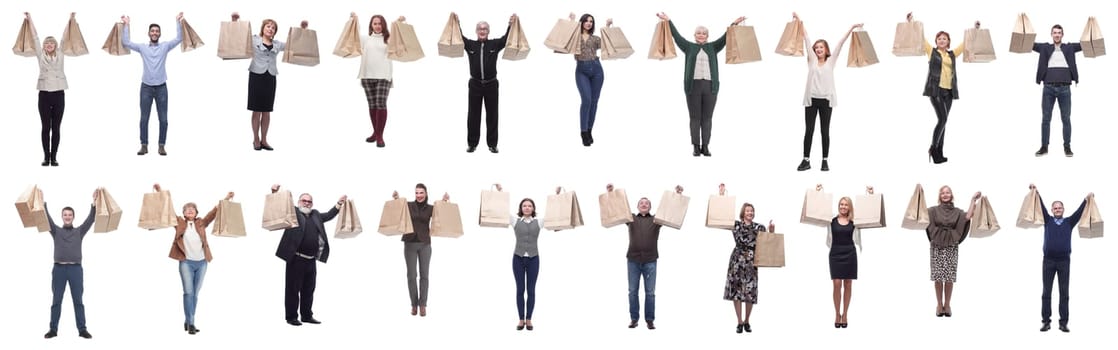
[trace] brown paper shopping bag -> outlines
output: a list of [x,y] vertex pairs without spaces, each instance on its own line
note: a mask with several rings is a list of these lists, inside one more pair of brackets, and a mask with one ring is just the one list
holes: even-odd
[[822,186],[818,186],[814,189],[809,189],[805,191],[801,212],[800,223],[826,227],[828,228],[834,216],[832,206],[833,194],[824,192]]
[[13,47],[13,53],[20,56],[27,57],[34,57],[38,55],[35,49],[36,45],[32,27],[29,20],[25,18],[18,33],[17,39]]
[[387,55],[389,59],[402,62],[410,62],[418,60],[425,57],[422,48],[412,25],[398,21],[394,21],[391,25],[391,33],[393,33],[389,38]]
[[1087,204],[1084,209],[1079,222],[1077,226],[1080,238],[1099,238],[1103,237],[1103,220],[1094,197],[1087,198]]
[[182,52],[188,52],[201,47],[205,44],[195,30],[189,25],[185,19],[181,20],[182,32],[181,34],[182,38],[180,45]]
[[1017,53],[1031,53],[1037,35],[1034,30],[1032,25],[1026,14],[1018,14],[1011,37],[1010,52]]
[[606,27],[601,29],[602,51],[601,57],[603,60],[624,59],[630,57],[635,51],[622,31],[619,27]]
[[502,55],[502,59],[516,61],[526,59],[530,51],[530,45],[524,33],[518,17],[513,19],[510,25],[505,47]]
[[317,34],[315,30],[298,27],[290,27],[288,35],[288,40],[284,52],[283,62],[298,65],[312,67],[318,65],[320,61],[320,55]]
[[856,196],[853,203],[855,208],[853,221],[856,228],[882,228],[886,227],[886,219],[883,196],[882,194],[867,193],[867,194]]
[[549,230],[556,231],[570,229],[584,225],[580,207],[575,192],[562,190],[560,193],[548,196],[546,210],[544,220],[544,228]]
[[165,190],[144,194],[139,218],[138,227],[149,230],[155,230],[173,227],[177,225],[177,216],[174,209],[170,192]]
[[912,196],[908,202],[902,223],[902,228],[916,230],[925,230],[929,224],[929,216],[924,191],[918,184]]
[[649,59],[664,60],[669,60],[677,57],[676,47],[669,22],[661,19],[654,30],[648,56]]
[[49,222],[45,210],[43,200],[36,185],[32,185],[25,190],[17,199],[15,205],[24,228],[35,227],[40,232],[49,232]]
[[985,63],[994,61],[997,58],[989,29],[981,28],[968,28],[964,34],[964,38],[966,47],[962,62],[975,63]]
[[779,40],[775,53],[785,56],[798,57],[804,57],[803,32],[802,22],[793,19],[793,21],[787,22],[784,30]]
[[678,230],[682,227],[688,208],[690,198],[674,191],[669,190],[664,192],[656,211],[654,218],[654,223],[664,226],[670,227]]
[[353,200],[348,199],[343,203],[336,220],[337,220],[335,228],[335,238],[342,239],[347,239],[355,237],[363,232],[363,228],[357,213],[357,210]]
[[116,23],[110,32],[103,45],[102,49],[109,54],[115,56],[129,55],[132,52],[128,48],[124,46],[122,41],[123,37],[122,36],[124,24],[122,23]]
[[441,200],[435,202],[433,206],[430,229],[430,235],[433,237],[439,237],[456,238],[461,237],[464,233],[459,207],[456,203]]
[[243,59],[250,59],[254,57],[254,52],[252,36],[253,36],[252,29],[250,21],[238,21],[227,21],[221,22],[217,53],[218,57],[226,60]]
[[738,212],[736,209],[736,196],[722,195],[711,195],[708,200],[708,209],[707,209],[705,226],[709,228],[726,229],[733,229],[735,221],[738,219]]
[[[455,58],[464,56],[464,47],[463,36],[458,18],[453,14],[451,14],[443,30],[438,43],[438,56]],[[509,41],[506,41],[507,48]],[[512,31],[510,24],[510,32]],[[508,39],[511,39],[511,34]]]
[[407,200],[403,197],[386,201],[383,208],[378,227],[378,232],[388,236],[414,233],[414,227],[412,222]]
[[[510,210],[510,201],[508,193],[502,191],[490,190],[481,191],[481,196],[479,210],[479,226],[484,227],[506,228],[510,225],[509,214],[515,212]],[[514,211],[519,213],[519,207]]]
[[89,51],[83,35],[76,19],[71,17],[63,34],[62,43],[62,51],[64,55],[74,57],[86,55]]
[[754,255],[754,267],[772,267],[777,268],[785,266],[785,247],[784,234],[762,231],[757,233]]
[[211,235],[223,237],[243,237],[247,236],[247,232],[241,203],[230,201],[232,200],[221,200],[218,204],[215,218],[211,225]]
[[986,196],[983,195],[975,207],[976,214],[972,216],[970,226],[970,236],[977,238],[984,238],[992,236],[1001,229],[993,209]]
[[298,227],[298,220],[296,216],[295,208],[292,194],[286,190],[281,190],[267,195],[265,199],[262,223],[262,228],[271,231]]
[[892,51],[893,55],[898,57],[925,56],[924,46],[926,42],[924,35],[924,29],[922,21],[906,21],[897,24]]
[[578,53],[581,48],[579,22],[574,20],[566,19],[559,19],[553,27],[545,41],[544,45],[558,53],[570,54]]
[[360,56],[363,54],[359,22],[357,18],[351,16],[345,24],[333,51],[334,55],[344,58],[348,58]]
[[848,67],[865,67],[879,63],[878,56],[868,33],[863,30],[856,30],[852,32],[848,58]]
[[753,26],[737,25],[732,25],[727,28],[726,39],[726,64],[740,64],[761,61],[761,53],[754,28]]
[[1025,197],[1024,199],[1017,218],[1016,225],[1019,228],[1035,228],[1042,227],[1044,223],[1043,208],[1037,190],[1031,189]]
[[625,190],[621,189],[615,189],[611,191],[599,195],[600,219],[603,227],[608,228],[633,221],[631,208]]
[[110,194],[105,189],[101,188],[97,190],[98,192],[98,197],[95,203],[95,218],[93,230],[94,233],[105,233],[117,230],[122,216],[122,210]]
[[1080,42],[1084,57],[1092,58],[1106,55],[1103,35],[1100,27],[1095,17],[1089,17],[1087,24]]

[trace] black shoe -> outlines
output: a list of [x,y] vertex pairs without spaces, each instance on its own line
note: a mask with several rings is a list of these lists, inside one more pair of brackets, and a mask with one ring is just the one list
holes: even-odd
[[48,160],[44,160],[41,164],[41,166],[45,167],[50,165],[50,161]]
[[469,146],[466,151],[468,153],[472,153],[476,150],[476,146]]
[[1065,145],[1064,148],[1064,152],[1066,157],[1073,157],[1074,155],[1070,147],[1070,145]]
[[301,322],[305,323],[314,324],[321,324],[321,322],[311,317],[312,318],[307,318],[301,319]]
[[1059,329],[1063,332],[1067,333],[1070,332],[1070,329],[1068,328],[1066,324],[1061,324],[1059,327]]
[[49,330],[44,336],[45,339],[48,339],[53,338],[57,336],[57,331],[53,330]]
[[188,329],[188,333],[192,335],[193,335],[200,331],[192,325],[189,325]]
[[1048,149],[1047,146],[1041,146],[1039,150],[1037,152],[1036,150],[1035,156],[1039,157],[1047,154],[1048,153]]
[[582,144],[587,147],[591,145],[590,139],[589,137],[589,133],[585,131],[583,131],[579,134],[581,134]]
[[841,323],[840,326],[841,324],[841,328],[847,328],[848,324],[849,323]]
[[656,329],[652,320],[646,320],[647,327],[649,330],[653,330]]
[[189,325],[188,323],[184,323],[183,325],[184,329],[184,331],[188,331],[189,329]]
[[386,146],[384,142],[383,141],[380,141],[376,142],[376,147],[380,148],[384,148]]
[[495,147],[489,147],[489,150],[490,152],[495,154],[499,152],[497,148],[497,147],[493,146]]
[[526,328],[528,331],[532,331],[534,329],[533,325],[526,325]]
[[148,153],[147,146],[148,145],[141,145],[141,147],[139,151],[138,150],[137,155],[145,155]]
[[698,145],[693,145],[693,151],[692,155],[695,157],[699,157],[701,154],[701,147]]
[[297,320],[291,319],[292,320],[287,320],[287,323],[293,326],[300,326],[303,324]]
[[518,324],[518,327],[517,325],[516,330],[520,331],[524,329],[525,327],[525,325],[523,324]]
[[79,333],[79,337],[87,339],[91,339],[92,337],[92,336],[88,331],[84,330],[80,330]]
[[1044,322],[1043,321],[1042,326],[1040,329],[1041,332],[1046,332],[1051,329],[1050,324],[1050,322]]
[[[264,150],[271,151],[275,150],[269,145],[265,143],[262,143],[260,147]],[[160,153],[164,155],[166,154],[162,153]]]
[[[744,325],[743,323],[739,323],[736,328],[736,333],[741,334],[739,333],[743,333],[743,329]],[[836,323],[836,327],[837,329],[837,325]]]
[[263,149],[261,145],[257,143],[254,143],[254,147],[252,148],[256,151],[259,151]]
[[751,327],[749,323],[744,323],[743,326],[743,330],[748,333],[751,333]]
[[587,138],[589,143],[592,144],[594,143],[594,139],[592,135],[592,129],[588,129],[587,132]]
[[702,146],[700,151],[703,156],[710,157],[711,155],[708,146],[704,145],[705,146]]
[[803,171],[807,170],[811,168],[809,160],[805,159],[803,159],[797,169],[799,171]]
[[636,320],[632,320],[630,324],[629,323],[628,328],[636,328],[638,324],[638,321]]
[[825,172],[828,171],[829,171],[829,167],[828,162],[826,159],[822,160],[822,161],[820,170]]
[[51,160],[50,162],[50,166],[55,167],[59,166],[58,162],[55,160]]
[[367,138],[364,140],[368,143],[372,143],[376,142],[376,138],[373,136],[371,136]]

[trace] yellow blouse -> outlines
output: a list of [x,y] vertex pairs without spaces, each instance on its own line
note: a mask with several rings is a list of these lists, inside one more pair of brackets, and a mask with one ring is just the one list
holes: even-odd
[[[939,51],[942,60],[939,88],[951,90],[954,74],[953,73],[951,58],[946,51]],[[956,57],[961,57],[965,55],[966,43],[964,39],[953,51]],[[936,48],[929,43],[925,41],[924,46],[925,55],[930,55]]]

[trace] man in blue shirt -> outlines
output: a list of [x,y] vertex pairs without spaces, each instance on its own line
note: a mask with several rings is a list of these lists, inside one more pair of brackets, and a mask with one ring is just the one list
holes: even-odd
[[137,154],[142,155],[147,154],[148,137],[148,125],[152,102],[155,101],[159,122],[159,154],[165,156],[166,152],[164,146],[166,141],[167,125],[167,76],[165,66],[168,53],[182,42],[182,25],[183,13],[179,12],[176,19],[177,29],[176,36],[172,40],[160,43],[161,27],[157,24],[151,24],[148,28],[148,37],[150,41],[146,43],[138,43],[130,41],[130,19],[127,15],[121,17],[123,24],[122,43],[124,47],[140,54],[143,64],[142,83],[140,89],[140,135],[141,147]]
[[1062,26],[1058,24],[1052,27],[1051,31],[1052,43],[1034,43],[1032,51],[1040,53],[1036,76],[1036,84],[1043,84],[1042,102],[1041,147],[1036,153],[1037,158],[1048,153],[1048,147],[1050,132],[1050,126],[1054,104],[1058,102],[1060,110],[1061,117],[1064,152],[1067,157],[1072,157],[1073,153],[1070,146],[1071,134],[1071,83],[1078,83],[1078,72],[1075,57],[1076,53],[1082,51],[1081,43],[1066,43],[1061,41],[1064,35]]
[[[1059,291],[1060,295],[1059,304],[1059,329],[1064,332],[1071,332],[1067,326],[1069,314],[1068,304],[1069,300],[1069,276],[1072,232],[1076,227],[1088,199],[1092,198],[1094,194],[1090,192],[1077,209],[1068,217],[1063,216],[1065,210],[1062,201],[1054,201],[1051,206],[1051,215],[1042,203],[1041,208],[1044,218],[1043,268],[1042,275],[1043,282],[1042,303],[1042,327],[1040,331],[1045,332],[1050,329],[1052,284],[1055,277],[1059,276]],[[1030,184],[1030,190],[1036,190],[1035,185]]]

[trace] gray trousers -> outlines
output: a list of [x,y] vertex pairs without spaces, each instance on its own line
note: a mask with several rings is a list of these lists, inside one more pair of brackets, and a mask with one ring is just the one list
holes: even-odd
[[691,143],[696,146],[707,146],[710,140],[711,124],[714,108],[716,103],[717,97],[712,91],[712,85],[710,80],[693,80],[691,90],[687,97],[687,103],[690,119],[690,127]]
[[[412,307],[421,306],[426,307],[427,301],[429,281],[428,278],[431,253],[431,242],[404,242],[404,253],[407,269],[408,289]],[[416,280],[417,276],[417,262],[418,264],[418,286]]]

